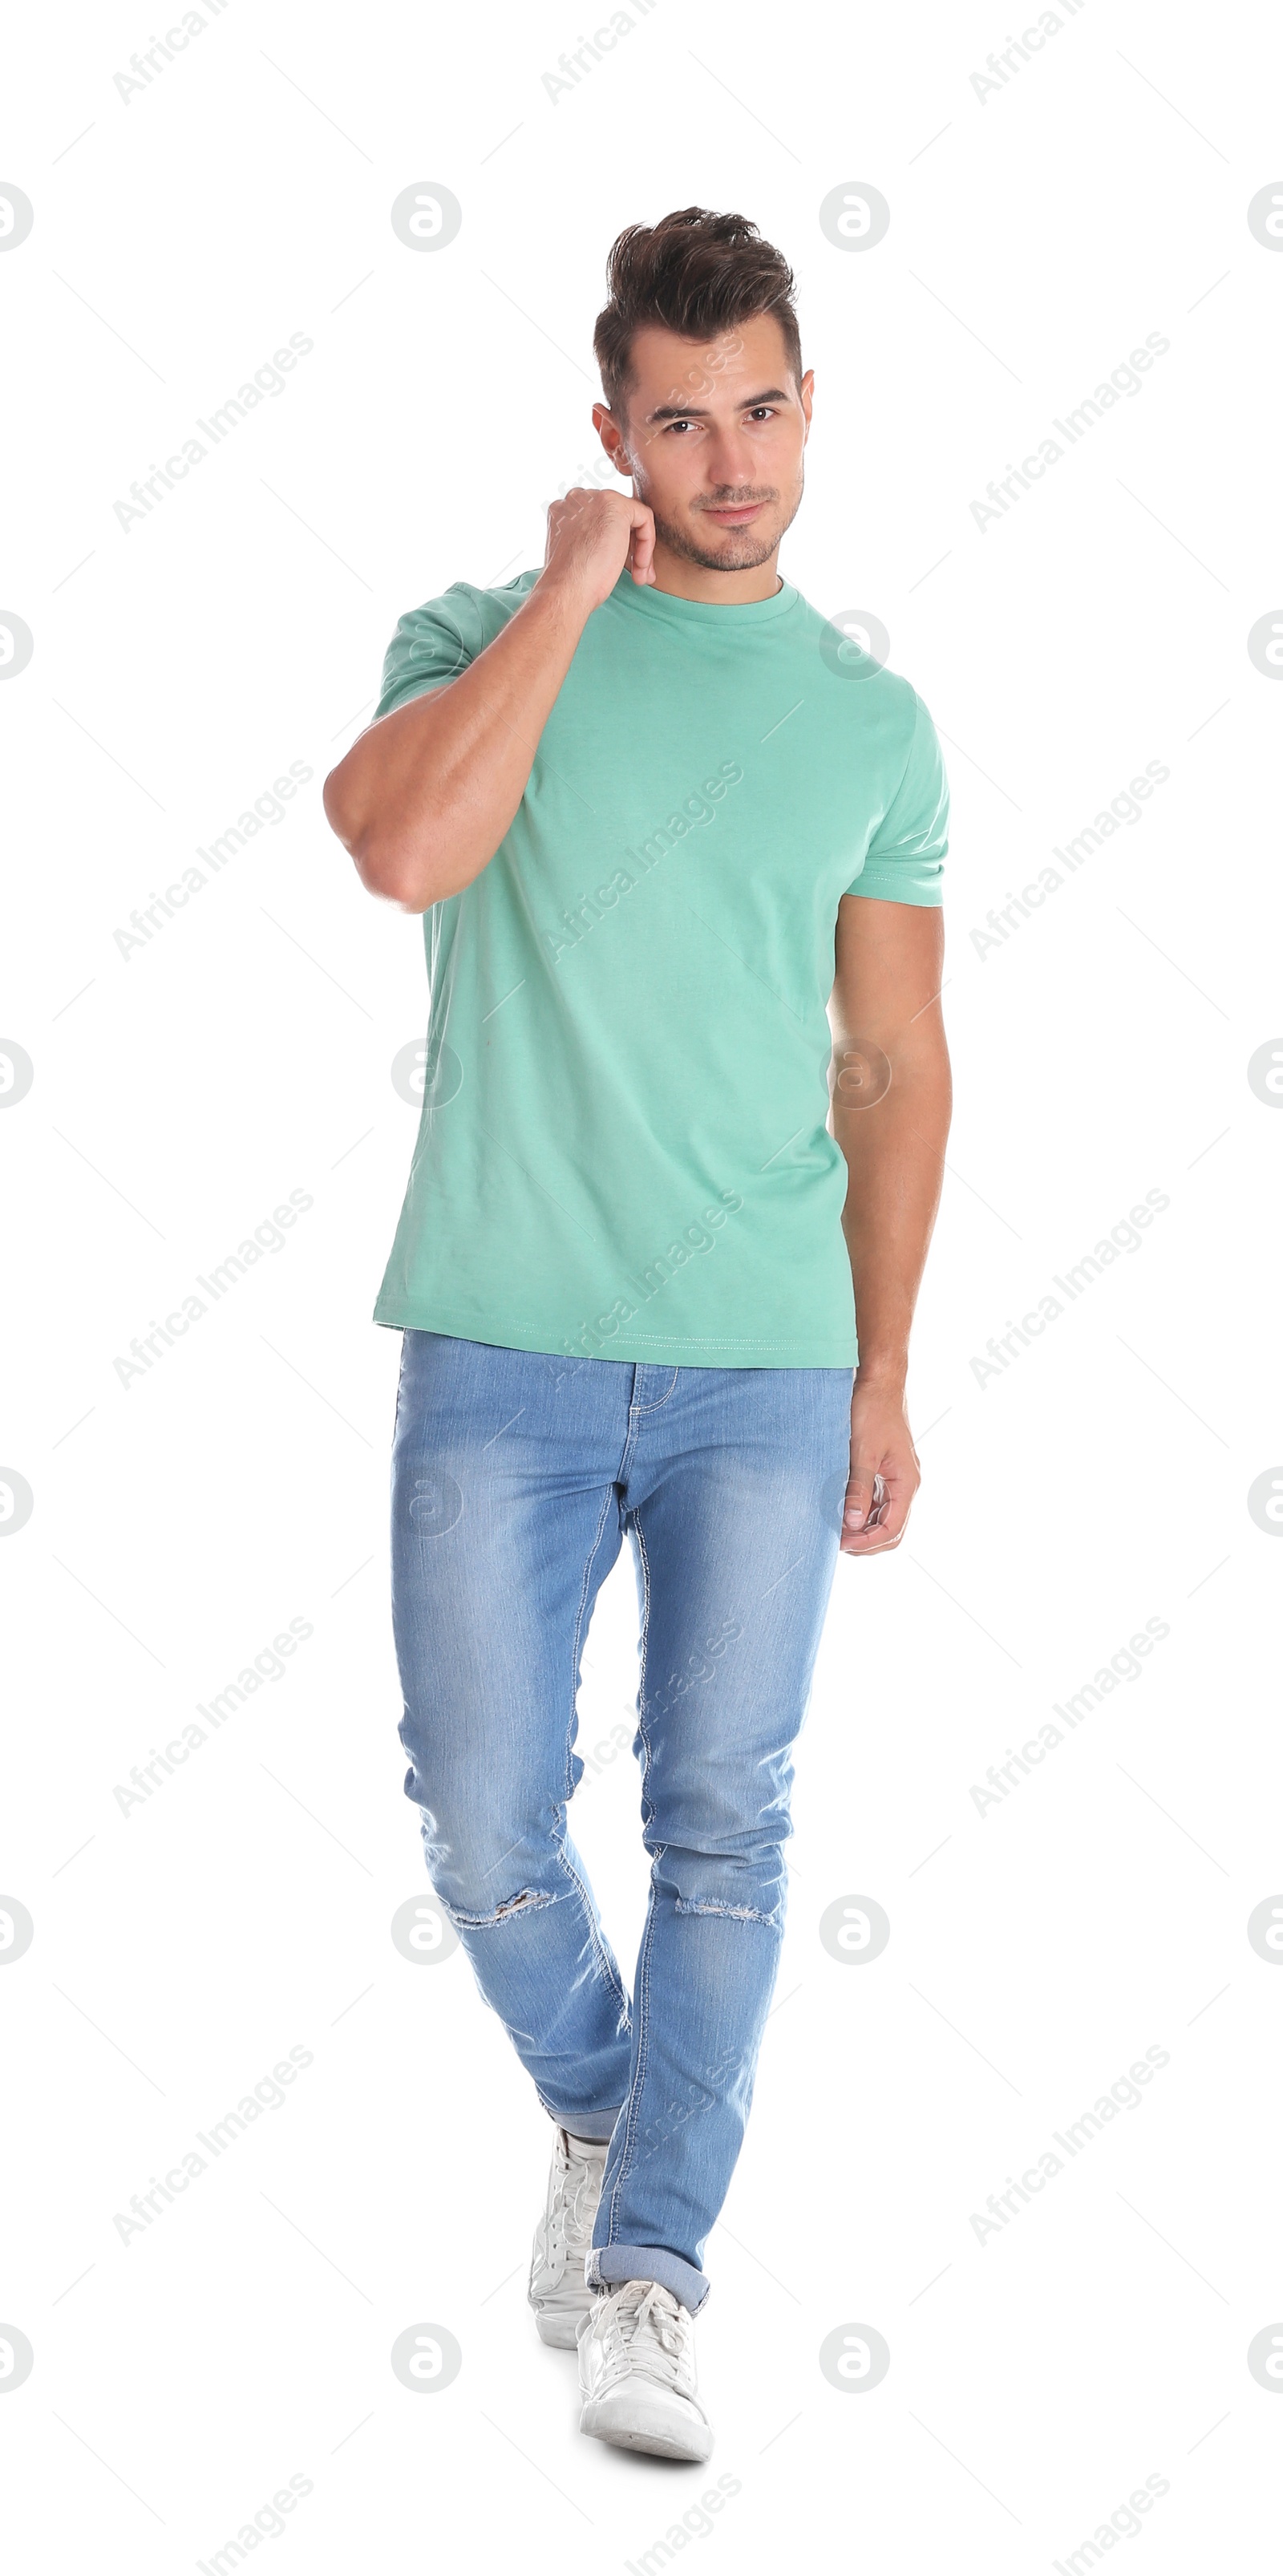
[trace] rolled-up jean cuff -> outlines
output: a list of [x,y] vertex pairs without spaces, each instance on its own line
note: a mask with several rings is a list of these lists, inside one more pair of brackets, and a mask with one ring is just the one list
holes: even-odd
[[570,2115],[564,2115],[549,2109],[549,2115],[557,2126],[573,2137],[597,2143],[609,2143],[619,2116],[618,2110]]
[[711,2286],[707,2277],[690,2263],[662,2248],[613,2244],[591,2250],[586,2260],[585,2276],[588,2287],[595,2289],[612,2289],[629,2280],[655,2281],[672,2292],[693,2316],[706,2302]]

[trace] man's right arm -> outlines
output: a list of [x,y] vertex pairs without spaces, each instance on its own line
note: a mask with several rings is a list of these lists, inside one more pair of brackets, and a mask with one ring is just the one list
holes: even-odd
[[456,678],[400,707],[365,730],[324,783],[324,807],[332,828],[351,854],[365,888],[417,914],[467,886],[489,862],[517,814],[542,733],[591,612],[607,598],[626,564],[639,584],[653,581],[654,523],[649,509],[624,494],[575,490],[550,508],[545,570],[499,636]]

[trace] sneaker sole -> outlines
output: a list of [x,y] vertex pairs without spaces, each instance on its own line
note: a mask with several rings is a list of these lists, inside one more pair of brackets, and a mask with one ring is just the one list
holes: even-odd
[[711,2456],[715,2441],[711,2426],[694,2424],[678,2424],[656,2409],[650,2421],[646,2421],[646,2410],[639,2409],[630,2421],[612,2418],[591,2401],[583,2406],[580,2423],[581,2432],[617,2448],[701,2464]]

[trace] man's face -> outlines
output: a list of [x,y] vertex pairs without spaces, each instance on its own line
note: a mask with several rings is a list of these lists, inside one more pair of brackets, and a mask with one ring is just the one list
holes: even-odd
[[809,371],[797,386],[789,370],[781,327],[773,315],[760,314],[709,342],[694,341],[655,326],[640,330],[633,341],[630,388],[623,418],[598,403],[593,416],[617,470],[632,478],[636,496],[653,511],[658,539],[674,554],[712,570],[747,571],[769,560],[800,506],[813,381]]

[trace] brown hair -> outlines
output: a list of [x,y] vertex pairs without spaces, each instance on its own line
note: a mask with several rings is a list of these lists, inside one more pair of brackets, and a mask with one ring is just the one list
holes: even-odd
[[618,414],[629,389],[632,341],[638,329],[657,325],[693,340],[708,340],[761,313],[773,313],[782,330],[789,367],[798,382],[802,374],[800,336],[794,300],[796,279],[783,255],[744,216],[692,207],[666,214],[655,226],[630,225],[614,241],[607,262],[608,299],[594,326],[594,346],[608,408]]

